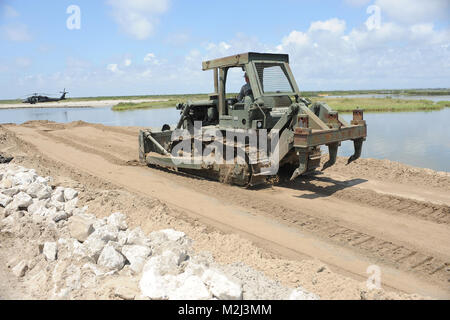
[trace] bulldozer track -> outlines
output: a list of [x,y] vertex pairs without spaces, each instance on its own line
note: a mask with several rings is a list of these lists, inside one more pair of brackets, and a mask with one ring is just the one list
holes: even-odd
[[[381,193],[364,187],[365,176],[361,175],[360,180],[349,179],[345,182],[337,181],[330,175],[324,174],[306,178],[299,182],[287,183],[250,190],[222,184],[204,179],[197,179],[184,174],[175,174],[169,171],[136,166],[135,161],[137,154],[137,138],[129,133],[134,129],[125,129],[127,133],[108,127],[88,126],[92,135],[81,140],[82,132],[76,127],[61,127],[56,129],[50,125],[41,123],[30,126],[6,126],[6,131],[15,136],[19,140],[34,146],[41,153],[43,143],[32,138],[37,133],[47,141],[46,149],[58,144],[82,158],[87,155],[100,156],[99,165],[103,162],[141,172],[144,178],[147,173],[153,175],[154,179],[176,185],[177,190],[185,188],[204,196],[212,197],[221,204],[232,205],[256,216],[261,216],[273,221],[296,229],[322,241],[351,250],[368,258],[375,263],[380,263],[411,274],[430,283],[436,284],[450,294],[448,284],[450,280],[450,252],[448,248],[450,237],[450,208],[448,203],[429,202],[387,193]],[[392,224],[404,225],[408,229],[395,231],[394,226],[386,225],[386,232],[380,223],[392,220]],[[123,145],[124,149],[113,147],[106,151],[100,147],[105,144],[116,145]],[[53,159],[64,165],[74,165],[55,155]],[[129,154],[129,146],[135,146],[136,154]],[[356,216],[346,215],[348,212],[354,212]],[[116,134],[122,135],[118,143]],[[124,185],[124,180],[118,181],[119,185]],[[96,175],[94,169],[88,173]],[[423,234],[430,236],[422,239]],[[412,232],[424,232],[416,235]],[[111,137],[108,132],[114,133]]]

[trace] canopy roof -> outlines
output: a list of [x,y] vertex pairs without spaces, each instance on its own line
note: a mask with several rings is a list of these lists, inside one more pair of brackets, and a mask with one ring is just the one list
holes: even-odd
[[284,62],[289,63],[289,56],[286,54],[260,53],[250,52],[240,54],[222,58],[202,62],[202,70],[208,70],[216,68],[228,67],[235,66],[242,66],[246,64],[251,61],[261,61],[280,62]]

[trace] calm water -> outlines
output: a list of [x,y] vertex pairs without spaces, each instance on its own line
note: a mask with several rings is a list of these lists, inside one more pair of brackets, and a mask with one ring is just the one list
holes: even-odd
[[[377,113],[366,113],[364,117],[368,125],[368,138],[364,144],[362,156],[366,157],[398,161],[415,166],[450,172],[450,107],[439,111],[425,112]],[[18,124],[31,120],[47,120],[65,123],[80,120],[114,126],[139,126],[160,127],[163,123],[175,124],[180,116],[179,111],[173,108],[138,110],[133,111],[113,112],[109,107],[104,108],[47,108],[25,109],[12,109],[0,110],[0,123],[14,123]],[[353,143],[349,142],[343,142],[339,152],[340,156],[350,156],[353,152]],[[346,120],[351,120],[351,114],[343,114]]]
[[432,96],[409,95],[387,94],[356,94],[354,95],[350,95],[338,96],[340,95],[332,96],[326,96],[329,98],[385,98],[389,97],[393,99],[419,100],[429,100],[434,102],[445,101],[450,101],[450,95]]

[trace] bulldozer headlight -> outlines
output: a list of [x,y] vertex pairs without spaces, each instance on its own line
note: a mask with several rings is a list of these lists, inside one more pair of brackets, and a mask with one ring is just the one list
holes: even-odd
[[262,121],[258,121],[257,123],[257,127],[258,129],[262,128],[263,124]]

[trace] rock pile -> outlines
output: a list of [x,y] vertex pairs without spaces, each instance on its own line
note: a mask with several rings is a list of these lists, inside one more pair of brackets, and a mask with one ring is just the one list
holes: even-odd
[[[0,238],[4,255],[8,255],[8,267],[15,276],[21,278],[31,296],[40,299],[82,299],[86,298],[161,299],[247,299],[244,280],[226,273],[208,254],[195,254],[192,249],[192,241],[182,232],[170,229],[156,231],[146,235],[139,227],[134,229],[128,228],[126,215],[116,212],[101,220],[88,212],[88,207],[78,208],[78,192],[70,188],[52,186],[50,177],[39,177],[33,169],[28,169],[12,164],[1,164],[0,169]],[[284,289],[281,299],[317,299],[315,295],[308,294],[300,288],[296,290]]]

